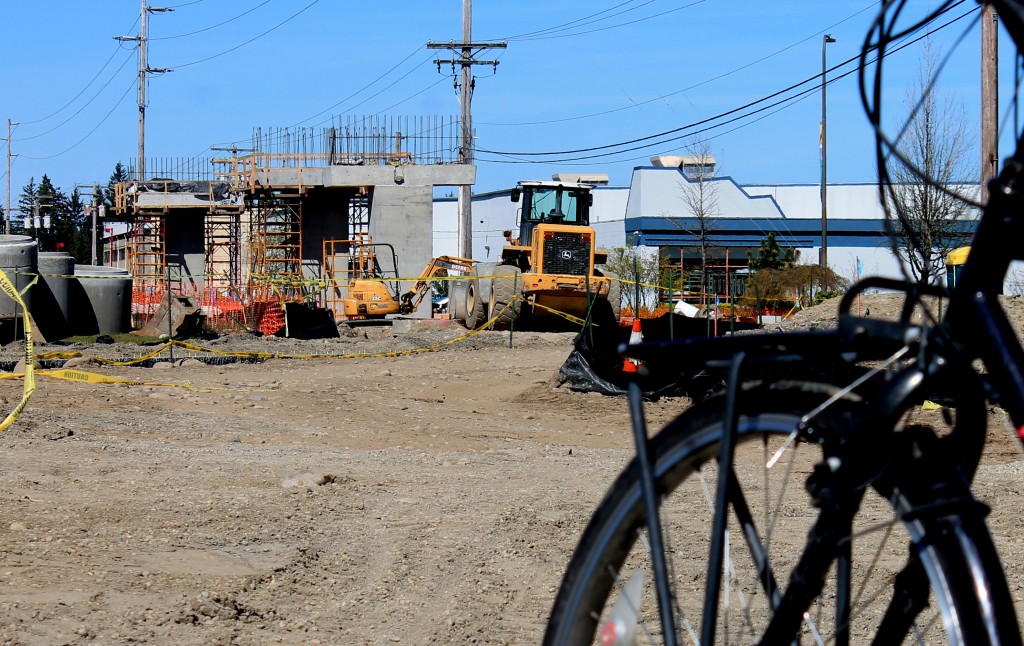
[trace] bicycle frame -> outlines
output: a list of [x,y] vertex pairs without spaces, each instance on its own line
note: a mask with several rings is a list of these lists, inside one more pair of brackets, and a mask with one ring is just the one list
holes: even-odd
[[[703,370],[726,371],[725,420],[719,469],[731,474],[736,426],[736,403],[745,371],[757,366],[824,366],[830,362],[909,357],[906,363],[887,375],[854,425],[860,437],[852,438],[838,467],[815,474],[814,486],[821,511],[784,595],[773,594],[774,576],[768,562],[758,564],[766,594],[771,595],[775,611],[762,643],[780,643],[797,633],[804,612],[819,593],[832,562],[837,564],[836,644],[848,644],[849,578],[851,559],[848,537],[866,483],[884,476],[884,468],[913,469],[917,480],[937,492],[930,508],[910,513],[937,518],[955,506],[960,513],[985,513],[968,491],[985,441],[985,398],[1007,410],[1019,440],[1024,443],[1024,350],[998,300],[1011,261],[1018,260],[1007,243],[1024,237],[1024,154],[1020,140],[1016,151],[989,186],[990,199],[984,208],[959,283],[951,294],[940,288],[881,278],[868,278],[850,289],[840,304],[839,323],[835,331],[660,342],[620,347],[621,354],[648,362],[668,362],[691,375]],[[952,376],[963,393],[956,399],[957,423],[947,438],[902,433],[900,440],[926,442],[936,461],[957,470],[963,481],[922,468],[911,447],[879,457],[878,442],[893,440],[894,430],[908,409]],[[653,551],[655,581],[666,644],[675,643],[674,623],[651,465],[643,423],[640,388],[630,387],[630,402],[646,509],[645,515]],[[745,504],[731,477],[722,477],[717,491],[701,643],[714,643],[725,517],[731,505],[741,519]],[[878,629],[883,640],[905,634],[918,610],[928,601],[928,583],[922,566],[914,557],[897,577],[896,594],[905,603],[892,603]],[[874,320],[851,315],[855,295],[873,287],[906,293],[902,315],[897,322]],[[946,318],[926,327],[911,324],[911,315],[923,295],[949,299]],[[1004,0],[992,2],[1020,49],[1024,37],[1024,2]],[[983,610],[983,620],[990,626],[1014,617],[1013,607]],[[760,554],[757,535],[751,523],[747,541],[753,554]],[[980,376],[971,364],[981,358],[989,374]],[[862,382],[856,380],[848,387],[851,391]],[[801,424],[811,422],[814,411]]]
[[[955,386],[966,391],[957,400],[958,419],[954,431],[933,448],[944,455],[935,459],[954,465],[964,477],[964,487],[951,486],[943,477],[916,467],[917,478],[943,493],[935,509],[924,512],[937,516],[948,512],[951,506],[976,505],[967,487],[979,462],[984,442],[985,398],[1007,410],[1020,440],[1024,443],[1024,351],[998,299],[1010,262],[1016,259],[1007,242],[1024,236],[1024,155],[1019,148],[990,186],[991,197],[982,214],[960,282],[951,294],[940,288],[872,277],[855,285],[841,301],[839,323],[835,331],[660,342],[622,348],[623,354],[647,361],[671,361],[683,371],[727,370],[726,425],[720,468],[730,471],[735,404],[744,372],[758,365],[792,367],[885,358],[901,352],[910,360],[888,374],[855,426],[863,434],[850,444],[841,466],[820,481],[821,510],[785,595],[773,602],[776,612],[762,640],[774,644],[795,634],[812,599],[819,593],[831,563],[838,563],[840,596],[848,592],[850,555],[843,543],[862,497],[842,494],[858,490],[887,467],[904,470],[915,468],[914,461],[898,454],[880,458],[875,447],[892,439],[892,431],[909,408],[925,399],[929,390],[955,376]],[[729,486],[731,478],[723,478],[716,498],[713,546],[709,561],[703,643],[713,643],[725,513],[744,504]],[[898,578],[898,593],[908,600],[905,609],[890,607],[879,634],[904,635],[915,612],[927,602],[927,575],[918,563],[909,563]],[[850,313],[855,297],[867,289],[885,289],[905,292],[906,298],[899,322],[861,318]],[[949,298],[945,319],[928,326],[912,325],[911,315],[923,296]],[[674,634],[672,618],[663,616],[670,605],[667,576],[656,560],[655,575],[665,635]],[[837,644],[848,643],[844,620],[849,597],[838,600]],[[985,620],[995,623],[1013,615],[1013,608],[995,608]],[[658,514],[647,512],[649,534],[661,536]],[[642,401],[637,389],[629,399],[636,418],[642,419]],[[640,448],[647,435],[635,432],[639,460],[650,460]],[[989,374],[978,375],[971,361],[981,358]],[[763,581],[767,593],[773,573],[766,564]],[[653,475],[643,475],[653,497]]]

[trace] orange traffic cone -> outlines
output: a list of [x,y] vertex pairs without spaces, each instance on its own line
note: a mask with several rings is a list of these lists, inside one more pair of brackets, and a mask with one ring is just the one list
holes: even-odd
[[[635,345],[643,342],[643,337],[640,317],[635,317],[629,341],[629,345]],[[643,364],[639,359],[631,358],[626,358],[623,365],[623,372],[628,373],[636,373]]]

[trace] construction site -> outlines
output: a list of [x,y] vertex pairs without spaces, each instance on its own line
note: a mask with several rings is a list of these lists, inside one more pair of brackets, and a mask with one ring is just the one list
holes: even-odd
[[[459,162],[458,119],[437,117],[405,118],[372,117],[339,119],[328,128],[255,130],[250,150],[233,149],[207,162],[158,160],[145,173],[129,167],[129,180],[115,184],[115,217],[128,223],[124,244],[127,268],[133,277],[132,304],[133,323],[138,327],[151,317],[168,292],[188,299],[205,313],[207,326],[218,331],[246,329],[272,335],[284,327],[284,303],[307,303],[341,316],[347,285],[354,272],[360,272],[363,259],[353,256],[367,241],[386,241],[396,252],[375,258],[382,272],[395,276],[417,276],[432,258],[432,197],[435,186],[469,186],[475,182],[475,166]],[[422,316],[430,317],[430,299],[420,305]]]

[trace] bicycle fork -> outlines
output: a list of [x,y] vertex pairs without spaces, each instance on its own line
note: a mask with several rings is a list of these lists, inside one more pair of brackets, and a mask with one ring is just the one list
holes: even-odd
[[[677,645],[673,600],[662,533],[656,488],[655,465],[650,455],[643,409],[643,392],[633,381],[627,389],[637,459],[640,469],[640,479],[662,630],[666,646]],[[724,538],[729,502],[733,497],[735,478],[723,477],[719,479],[715,512],[702,625],[701,644],[714,644],[717,611],[725,547]],[[738,417],[737,402],[742,364],[746,354],[738,351],[731,360],[726,403],[726,424],[723,435],[719,469],[721,474],[733,474],[732,468]],[[773,585],[770,572],[764,572],[769,586]]]

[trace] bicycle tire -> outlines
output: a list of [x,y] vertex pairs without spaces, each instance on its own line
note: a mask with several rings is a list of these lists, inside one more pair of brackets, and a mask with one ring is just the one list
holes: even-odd
[[[897,479],[887,482],[884,477],[872,484],[883,493],[862,503],[850,538],[857,581],[850,587],[857,592],[850,621],[849,643],[866,643],[871,639],[897,644],[904,640],[878,637],[877,630],[906,631],[921,643],[1021,643],[1010,594],[982,513],[963,513],[963,508],[900,522],[892,510],[905,514],[929,502],[927,493]],[[635,459],[620,475],[595,512],[571,560],[554,603],[543,643],[552,646],[606,643],[595,636],[615,601],[616,590],[634,568],[647,571],[638,629],[649,643],[658,643],[659,621],[649,562],[638,539],[644,525],[638,467]],[[714,492],[714,485],[693,488],[695,475],[714,476],[722,424],[723,397],[717,396],[690,409],[664,428],[651,442],[670,570],[678,630],[697,644],[702,606],[711,520],[710,509],[702,513],[708,527],[696,529],[697,511],[709,501],[694,503],[702,488]],[[751,388],[739,396],[738,448],[735,471],[743,486],[751,486],[749,452],[761,443],[760,458],[766,457],[795,428],[800,414],[822,402],[836,387],[802,382],[780,382]],[[726,558],[733,569],[724,576],[715,643],[758,643],[772,611],[749,558],[737,555]],[[751,489],[745,500],[753,502],[760,496],[773,515],[762,514],[759,533],[780,587],[789,583],[787,564],[803,551],[807,533],[799,531],[814,521],[801,516],[794,500],[807,497],[802,478],[789,482],[802,491],[793,498]],[[849,421],[848,414],[862,404],[846,399],[814,418],[815,442],[800,437],[785,468],[807,470],[827,451],[829,431]],[[828,606],[835,589],[826,584],[792,643],[835,643],[826,630],[834,627]],[[906,600],[893,598],[894,580],[902,574],[905,578],[926,573],[927,605],[892,623],[893,610]],[[782,510],[800,526],[786,535],[773,531]],[[877,525],[876,514],[887,509],[891,520],[861,535],[858,528]],[[739,536],[734,508],[729,513],[732,536]],[[796,457],[798,452],[810,450],[811,460]],[[755,582],[740,581],[739,568]],[[736,540],[738,550],[749,549],[740,538]],[[903,540],[891,538],[894,531],[905,533]],[[828,578],[835,578],[834,560]],[[879,579],[869,578],[877,568]],[[743,604],[739,592],[751,602]]]

